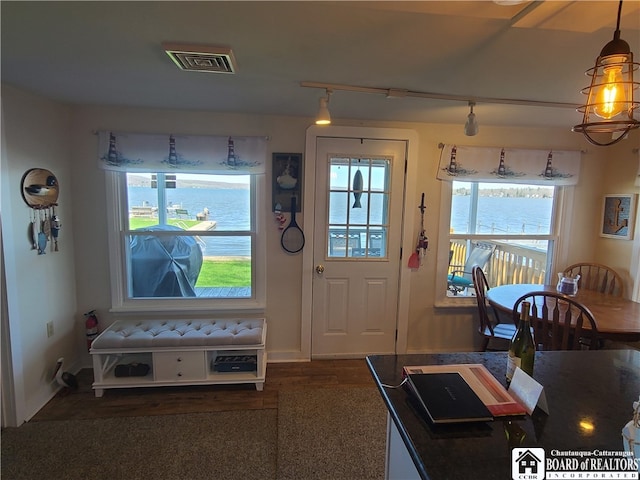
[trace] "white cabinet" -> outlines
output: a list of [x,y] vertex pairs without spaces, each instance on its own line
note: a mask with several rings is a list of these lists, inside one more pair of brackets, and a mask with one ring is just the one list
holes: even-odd
[[396,426],[391,418],[390,414],[387,414],[387,443],[385,480],[420,480],[420,475],[417,470],[412,459]]

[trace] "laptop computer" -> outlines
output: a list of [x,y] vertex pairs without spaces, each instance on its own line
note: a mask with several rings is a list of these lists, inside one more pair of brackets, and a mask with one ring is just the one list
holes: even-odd
[[456,372],[448,373],[429,373],[409,374],[407,383],[410,391],[416,398],[427,414],[430,420],[435,424],[472,422],[493,421],[493,416],[487,407],[460,374]]

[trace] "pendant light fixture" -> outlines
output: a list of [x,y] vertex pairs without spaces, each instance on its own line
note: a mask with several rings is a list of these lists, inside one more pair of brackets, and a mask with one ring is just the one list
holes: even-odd
[[315,123],[318,125],[327,125],[331,124],[331,117],[328,108],[329,99],[332,92],[329,88],[326,91],[326,97],[320,98],[319,104],[319,108]]
[[473,111],[473,107],[475,106],[475,102],[469,101],[468,104],[470,108],[470,113],[469,113],[464,127],[464,131],[465,135],[470,136],[475,136],[478,132],[479,129],[475,114]]
[[[634,113],[640,105],[639,101],[634,99],[634,90],[640,86],[639,82],[634,80],[634,72],[640,65],[633,61],[633,56],[628,43],[620,38],[620,22],[622,6],[622,0],[619,3],[616,29],[612,40],[605,45],[596,60],[596,65],[585,73],[592,78],[590,86],[582,89],[581,93],[587,95],[587,103],[578,108],[579,112],[583,113],[583,122],[573,127],[574,132],[583,133],[587,140],[591,143],[598,146],[607,146],[615,144],[623,138],[629,131],[640,127],[640,121],[634,119]],[[608,134],[610,140],[601,140],[594,138],[592,134]]]

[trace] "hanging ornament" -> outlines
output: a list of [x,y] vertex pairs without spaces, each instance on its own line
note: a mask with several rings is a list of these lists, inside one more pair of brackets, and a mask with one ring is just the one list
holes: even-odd
[[30,221],[28,229],[28,235],[32,250],[37,250],[38,246],[37,241],[37,236],[36,215],[36,211],[32,209],[30,212]]
[[284,215],[282,213],[282,207],[280,203],[277,203],[274,208],[274,211],[275,219],[278,224],[278,229],[283,231],[286,220],[286,219]]
[[38,212],[40,227],[40,231],[38,234],[38,238],[37,242],[38,248],[38,254],[41,255],[46,254],[47,236],[43,229],[44,222],[42,219],[42,212],[40,209]]
[[58,251],[57,241],[61,224],[55,210],[59,193],[59,184],[55,175],[47,169],[34,168],[26,171],[21,180],[21,188],[23,199],[31,210],[27,235],[32,250],[37,250],[39,255],[45,254],[48,242],[51,241],[51,251]]
[[42,222],[42,230],[43,232],[46,236],[47,240],[49,240],[51,236],[51,226],[48,213],[47,210],[44,210],[44,218]]
[[59,232],[61,227],[61,223],[59,218],[57,214],[55,214],[55,206],[52,209],[52,214],[50,222],[51,222],[50,229],[51,227],[51,235],[53,239],[53,243],[54,247],[53,250],[57,252],[58,250],[58,240]]
[[363,190],[363,177],[359,168],[354,175],[353,183],[353,187],[354,203],[352,208],[362,208],[360,200],[362,196]]

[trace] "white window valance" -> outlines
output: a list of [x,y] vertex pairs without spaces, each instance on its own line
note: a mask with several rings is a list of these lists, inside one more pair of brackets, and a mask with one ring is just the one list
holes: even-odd
[[517,183],[547,185],[574,185],[578,183],[581,159],[581,151],[515,149],[511,148],[443,145],[437,175],[438,179],[446,181],[491,182]]
[[123,133],[101,130],[98,134],[99,140],[99,162],[101,167],[105,169],[132,172],[171,172],[221,174],[264,174],[266,169],[266,137],[193,136],[187,135]]

